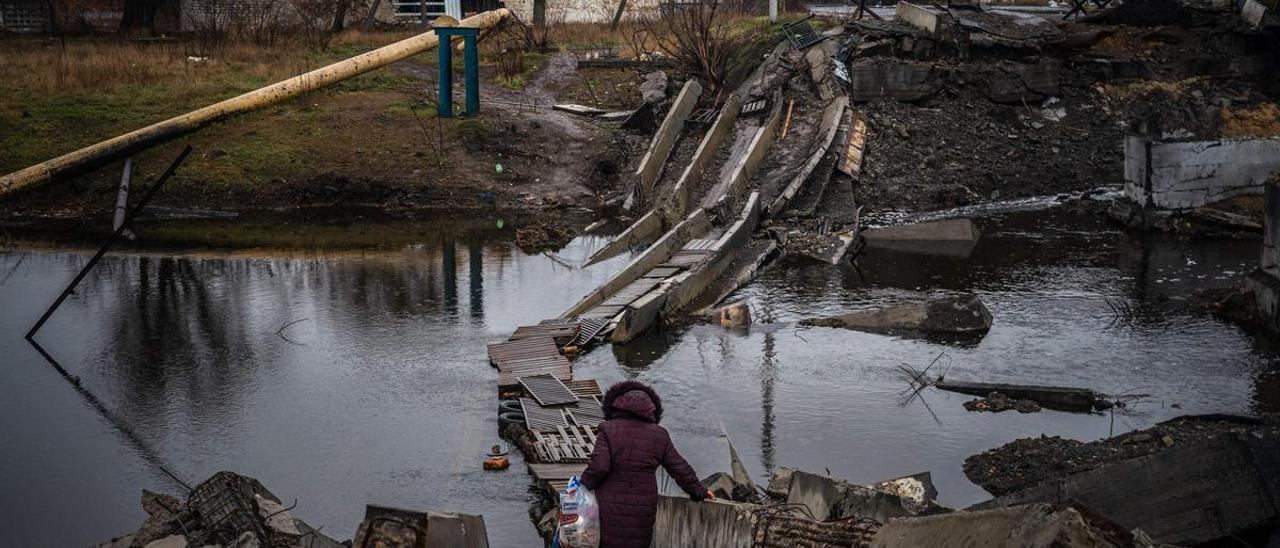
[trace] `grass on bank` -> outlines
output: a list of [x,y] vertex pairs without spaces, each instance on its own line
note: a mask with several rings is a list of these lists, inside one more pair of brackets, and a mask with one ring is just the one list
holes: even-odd
[[[340,34],[325,52],[314,52],[301,43],[285,41],[272,47],[233,41],[211,49],[189,39],[143,45],[109,35],[72,38],[0,37],[0,171],[8,173],[97,142],[411,36],[417,31],[355,31]],[[215,206],[243,200],[245,189],[270,189],[322,175],[387,180],[397,184],[426,184],[449,175],[435,172],[454,154],[438,145],[462,134],[457,121],[437,126],[428,83],[401,70],[382,68],[309,94],[213,125],[178,141],[138,154],[141,175],[153,177],[170,161],[182,142],[194,142],[197,150],[165,194]],[[548,31],[556,48],[619,47],[625,57],[656,47],[651,41],[637,41],[638,26],[626,24],[614,32],[605,24],[555,24]],[[485,84],[520,90],[546,61],[549,53],[525,50],[517,63],[510,63],[508,44],[493,36],[480,45]],[[116,164],[60,185],[47,201],[58,205],[106,208],[120,170]],[[753,37],[756,45],[777,43],[779,24],[769,24],[764,17],[739,16],[731,20],[735,32]],[[434,75],[434,50],[409,60],[428,75]],[[506,59],[510,76],[493,68]],[[759,59],[760,46],[742,58]]]

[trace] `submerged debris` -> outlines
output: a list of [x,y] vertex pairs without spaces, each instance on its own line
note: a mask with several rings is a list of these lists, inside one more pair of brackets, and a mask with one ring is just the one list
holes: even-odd
[[1011,398],[1000,392],[993,392],[987,397],[968,401],[963,404],[967,411],[988,412],[1001,412],[1009,410],[1016,410],[1021,413],[1033,413],[1041,411],[1041,406],[1032,400]]
[[842,328],[894,334],[908,332],[966,335],[984,335],[992,325],[992,315],[976,296],[964,296],[917,303],[906,303],[868,311],[859,311],[830,317],[802,320],[800,325]]
[[560,224],[544,223],[538,223],[529,227],[516,229],[516,244],[524,252],[533,254],[545,251],[553,251],[561,249],[571,241],[575,235],[574,231]]

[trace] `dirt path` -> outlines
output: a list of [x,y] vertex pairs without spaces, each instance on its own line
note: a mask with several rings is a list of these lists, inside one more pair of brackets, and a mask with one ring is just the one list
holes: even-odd
[[[493,128],[492,138],[502,140],[498,148],[515,155],[529,157],[544,168],[523,179],[518,190],[529,202],[581,204],[611,183],[615,173],[621,168],[619,155],[606,130],[593,124],[583,117],[552,109],[561,88],[576,75],[577,61],[571,53],[559,52],[549,57],[546,66],[539,69],[522,90],[510,90],[481,81],[481,122]],[[426,82],[421,95],[433,101],[437,67],[415,63],[398,63],[396,70]],[[462,86],[456,86],[455,93],[462,94]],[[455,103],[460,102],[462,97],[456,96]]]

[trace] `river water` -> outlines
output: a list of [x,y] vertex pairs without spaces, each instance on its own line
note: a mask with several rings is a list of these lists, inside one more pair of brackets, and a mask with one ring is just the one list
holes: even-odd
[[[494,231],[379,249],[352,250],[122,251],[105,259],[37,336],[50,358],[81,383],[75,388],[21,336],[90,256],[88,251],[17,244],[0,258],[0,375],[6,393],[0,421],[0,544],[80,547],[132,531],[142,520],[140,488],[177,492],[161,465],[190,482],[225,468],[256,477],[297,509],[293,513],[339,539],[351,537],[366,504],[481,513],[494,546],[530,546],[539,543],[527,512],[534,497],[519,459],[507,473],[480,472],[485,449],[496,442],[495,373],[486,363],[484,344],[504,339],[515,327],[555,316],[623,265],[626,256],[584,269],[575,268],[606,240],[584,236],[554,255],[525,255]],[[960,506],[984,500],[985,493],[962,476],[963,458],[1020,437],[1046,434],[1093,440],[1187,413],[1278,411],[1279,362],[1277,344],[1197,312],[1188,297],[1200,288],[1229,286],[1257,263],[1257,241],[1198,241],[1125,235],[1094,219],[1062,213],[1019,212],[981,218],[983,237],[975,248],[937,256],[868,249],[857,268],[776,265],[738,295],[750,297],[756,324],[737,332],[706,325],[665,329],[624,347],[598,347],[576,361],[575,374],[608,383],[630,377],[654,384],[665,400],[667,428],[700,475],[727,470],[730,439],[759,483],[780,465],[824,472],[863,483],[930,470],[944,503]],[[1150,397],[1114,415],[968,413],[960,406],[968,397],[929,390],[909,402],[899,364],[922,369],[937,359],[931,370],[950,379],[1082,386],[1114,394],[1150,393]],[[795,325],[797,319],[906,300],[970,292],[979,295],[994,315],[994,327],[982,341],[958,344]]]

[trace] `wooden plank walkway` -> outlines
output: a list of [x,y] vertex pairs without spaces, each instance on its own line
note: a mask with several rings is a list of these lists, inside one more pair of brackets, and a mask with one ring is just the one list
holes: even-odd
[[567,487],[570,477],[581,474],[586,469],[586,463],[529,463],[528,467],[539,486],[557,493]]

